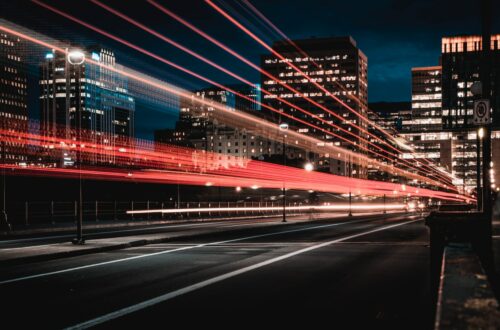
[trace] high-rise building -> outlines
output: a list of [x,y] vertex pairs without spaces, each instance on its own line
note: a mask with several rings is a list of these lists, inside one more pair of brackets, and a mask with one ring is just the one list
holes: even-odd
[[[480,69],[482,53],[482,43],[481,36],[457,36],[442,38],[442,47],[441,51],[443,78],[442,86],[443,90],[442,110],[443,116],[443,128],[452,132],[453,136],[452,140],[453,166],[452,170],[462,181],[464,189],[473,189],[476,185],[476,127],[472,125],[474,100],[479,96],[473,96],[470,89],[474,82],[480,80]],[[493,130],[500,128],[500,119],[498,115],[500,104],[500,34],[491,36],[491,65],[490,70],[492,86],[490,99],[493,112]],[[497,157],[498,150],[495,150],[496,142],[494,132],[492,144],[493,158]]]
[[410,130],[419,132],[428,131],[440,131],[442,128],[442,107],[441,103],[442,99],[442,77],[441,66],[433,66],[431,67],[418,67],[412,68],[412,98],[411,125]]
[[[0,32],[0,128],[20,132],[27,132],[28,118],[28,89],[26,61],[26,43],[19,38],[10,34],[4,32]],[[20,164],[27,162],[27,150],[25,145],[11,141],[3,141],[0,145],[0,159],[2,163]]]
[[[477,127],[472,125],[473,109],[473,104],[476,97],[472,95],[470,88],[474,82],[480,80],[481,48],[481,36],[459,36],[455,37],[443,37],[441,45],[441,74],[439,66],[412,69],[412,132],[403,134],[410,143],[415,153],[404,153],[403,158],[424,158],[433,160],[451,172],[453,176],[453,182],[462,192],[472,191],[476,186],[476,151]],[[491,104],[493,111],[492,158],[496,168],[500,162],[500,119],[497,114],[500,104],[500,39],[500,35],[493,35],[491,45],[492,64],[491,68],[492,86]],[[497,178],[499,170],[494,170],[494,182]]]
[[[134,137],[134,122],[135,100],[127,90],[127,79],[106,67],[117,67],[113,51],[96,47],[84,51],[85,57],[102,64],[98,65],[85,61],[79,65],[70,63],[64,54],[48,52],[41,66],[41,78],[40,82],[41,90],[41,128],[42,134],[75,138],[75,130],[81,127],[86,142],[92,142],[112,146],[118,137]],[[109,154],[95,155],[93,159],[84,160],[91,163],[100,162],[113,163],[115,159],[111,151]],[[65,151],[63,155],[57,163],[64,166],[70,166],[74,164],[74,156]]]
[[442,70],[441,66],[430,66],[428,67],[416,67],[411,69],[412,81],[411,119],[402,131],[402,136],[406,138],[410,145],[412,150],[403,154],[403,158],[412,160],[413,158],[429,160],[451,172],[452,170],[452,134],[449,132],[443,132],[442,117]]
[[[265,75],[261,74],[262,84],[262,89],[268,91],[274,95],[263,95],[263,102],[269,106],[315,125],[333,133],[345,137],[359,146],[366,144],[357,137],[367,136],[348,124],[355,124],[366,129],[366,123],[360,121],[358,117],[330,96],[335,95],[353,109],[365,116],[367,115],[367,88],[368,84],[367,75],[367,58],[357,46],[355,41],[350,37],[334,37],[332,38],[314,38],[302,40],[286,41],[278,41],[273,44],[273,50],[285,57],[285,61],[271,54],[261,56],[261,67],[282,82],[292,87],[301,93],[294,93],[281,84]],[[306,125],[292,123],[298,127],[299,132],[316,137],[328,143],[363,152],[363,148],[355,147],[351,144],[324,132]],[[319,156],[317,168],[322,168],[336,174],[347,175],[347,169],[346,162],[332,159],[327,154]],[[308,75],[312,80],[323,86],[330,93],[325,93],[288,65],[292,64]],[[353,177],[367,177],[366,167],[356,165],[351,168]],[[322,118],[324,122],[307,115],[297,109],[280,101],[278,97],[285,100]],[[280,118],[279,114],[263,109],[277,124],[281,121],[292,122],[287,118]],[[342,121],[324,110],[310,103],[305,97],[310,98],[341,117]],[[333,127],[327,123],[333,123],[353,133],[355,137]]]
[[[446,37],[442,38],[442,81],[443,95],[442,103],[443,119],[443,125],[445,129],[473,129],[472,122],[474,97],[470,90],[471,85],[476,81],[480,80],[480,74],[481,52],[482,48],[481,41],[481,36],[457,36],[455,37]],[[491,106],[497,112],[500,106],[500,35],[492,35],[491,40],[491,77],[492,83]],[[500,122],[500,118],[494,114],[494,127],[498,127]]]

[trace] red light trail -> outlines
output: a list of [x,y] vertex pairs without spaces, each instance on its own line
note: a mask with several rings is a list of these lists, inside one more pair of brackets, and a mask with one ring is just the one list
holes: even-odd
[[[326,94],[331,97],[355,115],[366,122],[372,124],[373,127],[378,128],[378,126],[373,124],[369,119],[361,114],[341,100],[311,78],[295,65],[286,60],[286,58],[277,52],[268,45],[222,9],[209,0],[204,1],[219,13],[228,20],[274,55],[283,61],[287,65],[303,76],[311,83]],[[391,145],[384,141],[379,139],[379,138],[363,128],[353,123],[348,123],[352,126],[372,137],[379,140],[390,148],[398,152],[400,151]],[[343,119],[339,115],[319,104],[314,104],[342,121]],[[392,136],[384,130],[379,130],[385,135],[392,140]],[[442,175],[442,173],[437,171],[438,175]],[[422,165],[426,166],[428,165],[424,164]]]
[[[200,75],[192,71],[174,63],[129,42],[91,25],[81,20],[37,0],[31,0],[34,2],[60,15],[114,40],[155,59],[206,82],[228,91],[251,102],[255,102],[255,100],[247,96]],[[390,161],[394,161],[394,160],[384,155],[369,149],[367,147],[356,144],[351,141],[328,130],[324,129],[286,113],[268,106],[259,102],[263,106],[274,112],[313,128],[317,129],[329,135],[334,136],[348,143],[353,144],[357,147],[364,150],[369,153],[377,155]],[[399,161],[416,170],[424,172],[433,175],[436,174],[414,166],[409,162],[405,160],[398,159]],[[324,120],[282,99],[282,101],[324,122]],[[333,126],[357,138],[358,136],[353,133],[333,124]],[[369,144],[374,146],[384,152],[388,152],[378,146],[373,144],[369,141],[359,137],[360,138]],[[448,186],[452,183],[444,178],[443,184]],[[436,172],[438,177],[442,175],[440,172]],[[122,18],[127,16],[120,13]],[[338,118],[343,119],[336,114],[335,114]],[[197,54],[199,58],[204,58]],[[396,158],[398,156],[393,154]]]
[[[348,151],[334,146],[325,146],[323,142],[307,136],[291,131],[286,134],[296,139],[296,143],[299,147],[312,148],[319,146],[323,149],[319,152],[324,152],[330,148],[332,153],[338,153],[344,155],[352,154],[353,158],[353,162],[357,162],[356,158],[367,161],[371,164],[375,164],[386,171],[392,172],[435,185],[444,187],[444,185],[426,178],[403,170],[402,171],[392,166],[388,166],[375,160]],[[196,100],[197,102],[214,107],[221,111],[222,115],[225,119],[229,119],[236,120],[240,122],[249,123],[253,126],[265,129],[267,133],[272,132],[277,132],[276,136],[280,137],[279,132],[276,126],[270,123],[241,112],[228,111],[225,107],[201,100]],[[106,66],[106,69],[119,73],[130,78],[182,97],[188,97],[193,95],[182,92],[177,89],[147,79],[142,76],[132,74],[126,71]],[[66,50],[49,43],[42,41],[6,27],[0,27],[0,29],[53,50],[66,53]],[[88,59],[91,64],[102,66],[102,64]]]
[[[299,91],[290,86],[268,72],[257,66],[250,61],[233,50],[185,20],[166,8],[160,5],[153,0],[148,0],[148,2],[164,13],[190,29],[207,40],[211,42],[235,57],[241,61],[289,90],[295,94],[302,97],[314,105],[330,113],[330,110],[325,108],[324,106],[305,96]],[[308,111],[281,98],[277,97],[278,100],[318,120],[364,141],[378,149],[389,154],[397,157],[398,156],[387,151],[365,139],[359,136],[354,135],[353,133],[343,128],[332,123],[329,123],[322,118],[309,112]],[[402,162],[407,164],[410,168],[414,168],[418,171],[422,171],[428,174],[435,175],[442,178],[446,184],[451,184],[451,180],[440,171],[428,166],[429,162],[421,164],[433,172],[417,168],[408,161],[402,159]],[[400,151],[374,135],[370,135],[377,140],[387,145],[397,152]],[[386,159],[393,160],[385,156],[368,149],[367,151]],[[326,133],[341,139],[345,141],[346,139],[328,131]],[[275,95],[263,89],[261,90],[268,95]],[[379,129],[381,129],[375,123],[369,122]],[[344,120],[336,114],[334,114],[339,120]],[[353,144],[352,140],[347,142]],[[393,136],[389,136],[392,140]],[[421,161],[415,158],[419,162]]]
[[[92,166],[82,166],[82,170],[75,168],[56,168],[33,165],[14,165],[2,164],[3,168],[9,169],[11,174],[24,174],[76,178],[81,174],[84,178],[99,180],[135,181],[157,183],[176,183],[190,185],[281,189],[284,182],[287,189],[298,190],[308,190],[312,187],[317,191],[344,194],[351,193],[358,195],[400,197],[421,197],[448,200],[457,200],[472,201],[471,198],[452,193],[426,189],[386,182],[351,178],[318,172],[309,172],[302,169],[236,157],[224,156],[207,152],[201,153],[197,150],[156,143],[153,150],[140,148],[141,141],[136,139],[122,139],[114,145],[94,143],[69,139],[10,130],[0,130],[2,140],[36,148],[30,148],[41,157],[61,157],[61,150],[73,151],[80,150],[83,162],[94,159],[91,155],[114,155],[113,165],[98,166],[99,160]],[[93,134],[83,131],[81,136],[91,138]]]
[[[292,40],[274,24],[248,0],[242,0],[243,3],[256,15],[267,24],[281,37],[285,40],[291,45],[300,53],[304,56],[312,59],[312,63],[319,69],[321,69],[321,66]],[[354,100],[359,104],[361,104],[361,100],[355,95],[347,94],[347,98],[348,97]],[[433,166],[437,165],[431,160],[423,158],[421,160],[428,165]],[[347,91],[345,87],[337,81],[333,81],[336,85],[342,89],[342,90]],[[379,128],[377,124],[373,122],[370,123],[376,126],[378,130],[382,130],[382,128]],[[398,134],[394,129],[390,129],[395,133]],[[152,2],[152,0],[147,1]]]
[[[153,35],[196,58],[252,87],[255,87],[255,85],[242,77],[204,57],[188,48],[178,43],[151,29],[122,13],[104,4],[97,0],[90,0],[90,1],[139,28]],[[276,98],[278,100],[332,127],[348,134],[355,138],[358,138],[370,145],[397,158],[396,154],[388,152],[379,146],[357,135],[353,132],[347,130],[312,113],[279,97]],[[361,148],[380,157],[393,161],[391,158],[355,144],[355,142],[327,130],[325,132],[330,135],[338,138],[348,143]],[[255,103],[270,109],[277,113],[281,113],[280,111],[238,93],[236,93],[238,96],[243,97]],[[435,173],[414,167],[411,163],[405,160],[401,160],[410,167],[428,174],[433,175]],[[264,89],[260,90],[267,95],[276,96]],[[290,87],[292,91],[301,95],[303,95],[300,92]],[[234,91],[225,87],[225,89],[234,93]]]
[[[119,70],[115,68],[106,67],[106,69],[111,70],[124,75],[128,77],[153,86],[160,89],[165,90],[174,94],[185,97],[191,95],[179,91],[179,90],[160,84],[151,81],[141,76],[131,74],[123,70]],[[3,30],[48,48],[64,53],[66,52],[66,50],[48,43],[26,35],[5,27],[0,27]],[[256,118],[239,112],[228,111],[223,107],[217,106],[210,102],[208,103],[203,100],[197,100],[197,102],[217,108],[225,113],[222,115],[227,115],[229,114],[234,117],[237,117],[245,122],[255,122]],[[312,138],[304,136],[295,132],[291,131],[288,134],[297,139],[299,138],[303,139],[302,143],[306,143],[306,145],[318,145],[322,142]],[[356,158],[365,159],[371,163],[375,163],[381,168],[398,173],[398,169],[378,162],[360,155],[352,154]],[[431,183],[426,178],[410,173],[406,171],[402,171],[401,174],[411,178],[417,179],[421,181]],[[277,129],[274,125],[260,120],[258,126],[264,126],[271,131]],[[351,154],[351,152],[332,146],[326,146],[336,152],[342,152],[344,155]],[[102,66],[102,64],[88,59],[92,64]],[[435,182],[437,186],[444,186],[439,183]],[[295,144],[299,144],[297,140]],[[354,162],[357,161],[354,157]]]
[[[396,167],[387,165],[366,157],[332,145],[325,145],[324,142],[302,134],[292,131],[288,131],[287,134],[294,138],[296,147],[302,147],[306,150],[311,150],[320,153],[331,152],[334,158],[338,157],[351,155],[353,163],[360,161],[369,162],[388,172],[404,176],[434,185],[442,187],[446,187],[446,185]],[[281,141],[281,133],[274,124],[259,119],[248,114],[236,111],[229,111],[224,106],[215,104],[201,99],[195,99],[201,104],[210,106],[221,111],[215,112],[215,116],[225,122],[231,121],[232,126],[245,128],[252,130],[258,135],[265,136],[272,139],[277,139]],[[182,97],[192,97],[192,94],[186,93],[162,83],[158,83],[141,75],[133,74],[129,72],[112,67],[106,66],[98,62],[88,59],[87,61],[92,64],[105,67],[107,69],[123,75],[127,77]],[[67,50],[37,39],[9,28],[0,26],[0,29],[24,39],[65,54]],[[454,186],[447,189],[455,190]],[[263,135],[262,131],[266,132]]]

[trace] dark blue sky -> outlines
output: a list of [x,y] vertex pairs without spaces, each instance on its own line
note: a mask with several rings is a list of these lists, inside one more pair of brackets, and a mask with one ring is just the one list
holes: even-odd
[[[410,69],[414,66],[437,65],[440,51],[440,36],[479,33],[480,27],[478,1],[468,0],[419,0],[338,1],[328,0],[254,0],[250,1],[292,39],[297,38],[350,35],[356,40],[359,47],[368,56],[369,70],[369,101],[409,101],[411,89]],[[169,81],[186,88],[202,88],[205,84],[99,35],[65,19],[57,16],[27,0],[11,1],[1,0],[0,14],[6,19],[28,27],[58,39],[87,44],[97,42],[115,49],[118,62],[146,72],[161,79]],[[182,65],[222,83],[235,83],[233,79],[208,67],[202,63],[115,17],[87,0],[60,1],[46,0],[45,2]],[[154,8],[144,0],[102,0],[107,4],[236,72],[252,81],[259,82],[259,74],[196,35]],[[260,55],[267,52],[228,22],[201,0],[157,0],[162,4],[236,50],[243,55],[258,64]],[[231,0],[223,1],[214,1],[250,23],[255,22],[240,1]],[[269,44],[277,38],[259,24],[251,26]],[[498,8],[494,8],[494,32],[500,32]]]

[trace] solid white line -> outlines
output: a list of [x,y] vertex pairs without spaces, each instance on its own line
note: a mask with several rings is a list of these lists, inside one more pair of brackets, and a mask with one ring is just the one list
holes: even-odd
[[208,246],[217,245],[226,243],[242,241],[251,239],[271,236],[295,232],[305,231],[310,230],[335,226],[346,224],[349,224],[361,222],[365,222],[368,220],[358,220],[356,221],[350,221],[304,228],[297,229],[265,234],[245,237],[229,240],[208,243],[196,244],[198,245],[184,247],[171,250],[161,251],[153,253],[136,256],[120,259],[108,261],[92,264],[55,271],[33,275],[26,276],[2,281],[0,281],[0,285],[38,278],[70,272],[84,269],[117,263],[133,260],[182,251]]
[[322,243],[280,256],[224,274],[194,284],[159,296],[121,309],[67,328],[68,329],[86,329],[123,316],[152,306],[169,300],[174,298],[194,291],[210,285],[265,266],[314,250],[337,243],[362,236],[381,231],[419,221],[420,220],[413,220],[402,223],[386,226],[360,233]]

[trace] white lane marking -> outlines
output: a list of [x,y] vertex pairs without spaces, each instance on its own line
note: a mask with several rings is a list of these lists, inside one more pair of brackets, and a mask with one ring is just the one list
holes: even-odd
[[121,309],[75,325],[65,329],[86,329],[140,310],[144,309],[205,287],[253,270],[308,252],[314,250],[337,243],[362,236],[400,226],[415,222],[421,220],[413,220],[402,223],[386,226],[360,233],[333,240],[312,246],[277,257],[260,262],[256,264],[241,268],[231,272],[217,276],[159,296]]
[[32,275],[0,281],[0,285],[12,283],[27,280],[59,274],[90,268],[106,265],[149,257],[165,254],[209,246],[222,244],[241,241],[257,238],[265,237],[283,234],[317,229],[361,222],[365,222],[368,220],[358,220],[354,221],[340,222],[338,223],[302,228],[266,234],[249,236],[235,239],[208,243],[204,243],[191,246],[183,247],[171,250],[162,251],[131,257],[108,261],[98,263],[75,267],[67,269]]

